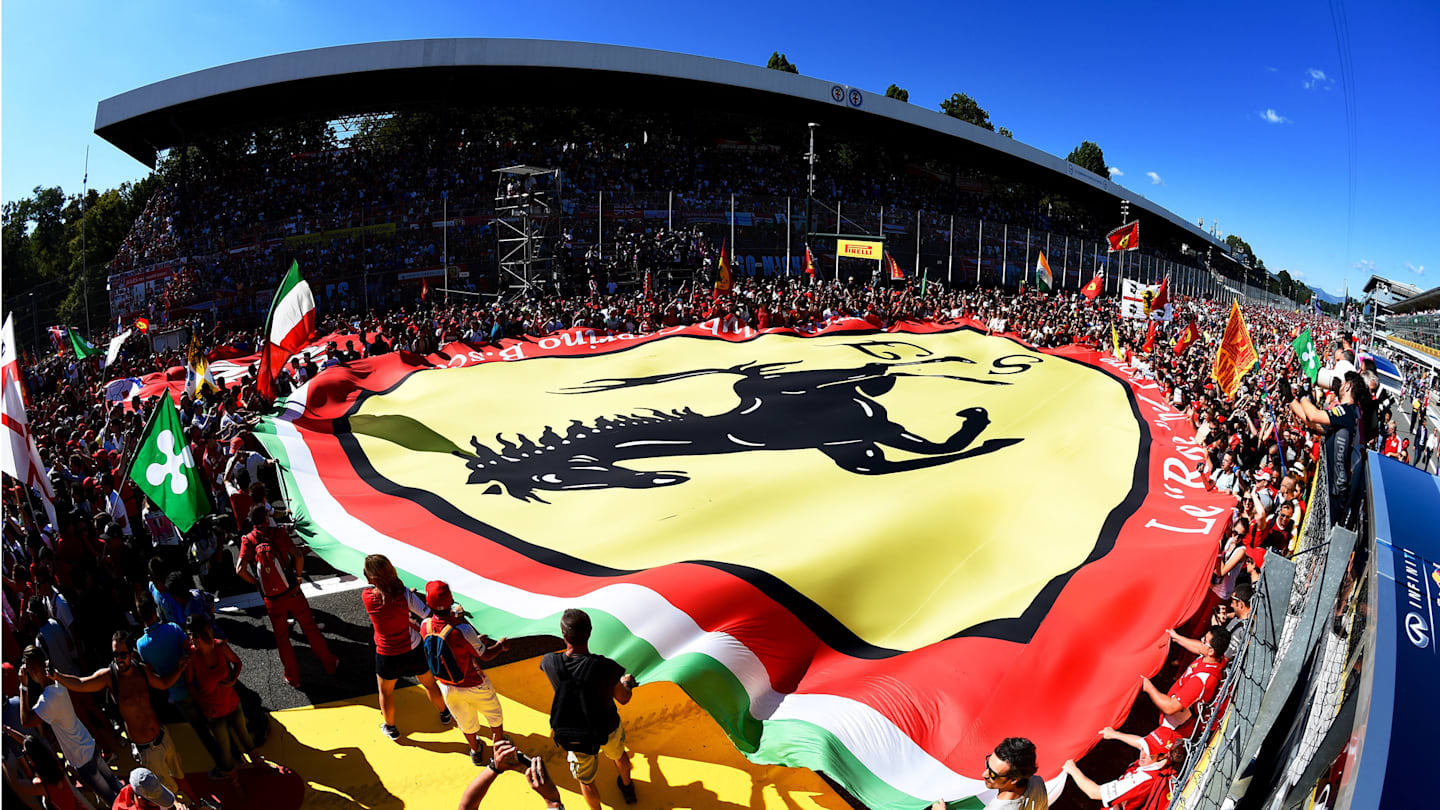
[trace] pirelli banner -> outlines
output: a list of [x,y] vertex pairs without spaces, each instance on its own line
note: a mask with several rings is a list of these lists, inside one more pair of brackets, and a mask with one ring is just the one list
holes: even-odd
[[838,243],[838,256],[873,260],[878,262],[883,258],[884,241],[839,238]]

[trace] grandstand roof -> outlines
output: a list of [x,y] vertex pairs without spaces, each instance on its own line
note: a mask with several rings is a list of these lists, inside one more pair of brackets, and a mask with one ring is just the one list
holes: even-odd
[[288,120],[401,110],[427,105],[535,104],[602,105],[665,104],[677,108],[705,107],[790,116],[799,121],[878,133],[891,138],[925,139],[944,149],[989,161],[997,171],[1036,177],[1078,197],[1128,199],[1136,210],[1162,219],[1193,244],[1229,248],[1212,235],[1134,192],[1049,153],[934,111],[847,85],[725,60],[654,50],[590,43],[513,39],[424,39],[347,45],[268,56],[193,72],[147,85],[99,102],[94,132],[146,165],[155,166],[156,153],[207,135]]
[[1411,298],[1422,293],[1420,288],[1410,284],[1375,275],[1371,275],[1363,287],[1363,292],[1368,293],[1380,286],[1388,288],[1396,294],[1405,298]]
[[1390,311],[1399,314],[1440,309],[1440,287],[1436,287],[1414,295],[1389,307]]

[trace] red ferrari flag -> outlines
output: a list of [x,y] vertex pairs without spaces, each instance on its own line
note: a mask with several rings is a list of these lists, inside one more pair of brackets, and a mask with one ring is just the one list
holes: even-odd
[[1182,355],[1188,348],[1193,343],[1198,339],[1199,335],[1198,330],[1193,321],[1182,330],[1173,347],[1176,355]]
[[1130,251],[1137,250],[1139,246],[1139,225],[1138,220],[1122,226],[1108,233],[1109,251]]
[[732,269],[726,244],[723,240],[719,259],[718,274],[717,280],[714,288],[716,296],[730,293],[733,285]]
[[142,317],[137,319],[135,326],[138,331],[143,334],[147,333],[150,325],[149,319]]
[[1082,288],[1081,292],[1088,300],[1093,300],[1102,294],[1104,284],[1102,275],[1098,274]]
[[887,251],[884,255],[889,272],[889,276],[891,280],[904,280],[905,274],[891,254]]
[[1157,323],[1152,320],[1149,324],[1146,341],[1142,349],[1143,352],[1148,353],[1153,351],[1154,347],[1157,330]]
[[805,259],[804,272],[813,279],[816,274],[816,272],[813,255],[807,244],[805,251]]
[[1151,301],[1151,310],[1164,312],[1166,306],[1170,304],[1168,284],[1168,275],[1159,286]]
[[426,301],[428,298],[429,287],[428,286],[428,279],[422,278],[422,285],[420,295],[421,301]]

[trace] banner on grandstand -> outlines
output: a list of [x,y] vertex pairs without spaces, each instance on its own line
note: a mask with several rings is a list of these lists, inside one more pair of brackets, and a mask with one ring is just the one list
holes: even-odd
[[[410,585],[443,578],[487,632],[513,636],[552,632],[565,607],[586,608],[594,619],[596,643],[642,680],[679,683],[753,761],[823,770],[870,808],[916,808],[940,798],[961,803],[985,793],[980,766],[999,738],[1021,734],[1038,743],[1041,773],[1058,789],[1062,762],[1091,748],[1098,728],[1123,720],[1135,696],[1137,673],[1156,673],[1167,653],[1163,633],[1201,605],[1232,497],[1206,492],[1190,425],[1148,383],[1090,348],[1037,350],[971,322],[908,324],[880,334],[866,321],[846,318],[808,337],[789,329],[724,331],[717,320],[649,335],[600,336],[586,329],[483,347],[453,344],[426,358],[396,352],[324,371],[256,430],[280,467],[300,535],[334,566],[359,573],[367,553],[386,553]],[[1035,475],[1063,484],[1046,489],[1046,509],[1026,508]],[[1035,662],[1105,660],[1084,672]]]
[[884,253],[884,242],[877,240],[864,240],[840,238],[838,242],[838,251],[840,256],[845,257],[881,261]]

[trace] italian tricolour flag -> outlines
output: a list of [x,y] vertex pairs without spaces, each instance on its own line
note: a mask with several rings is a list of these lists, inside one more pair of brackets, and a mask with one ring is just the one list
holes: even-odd
[[275,294],[264,331],[266,342],[262,352],[257,391],[269,401],[275,398],[274,378],[283,365],[295,352],[304,347],[315,330],[315,302],[308,284],[301,278],[297,262],[293,262]]

